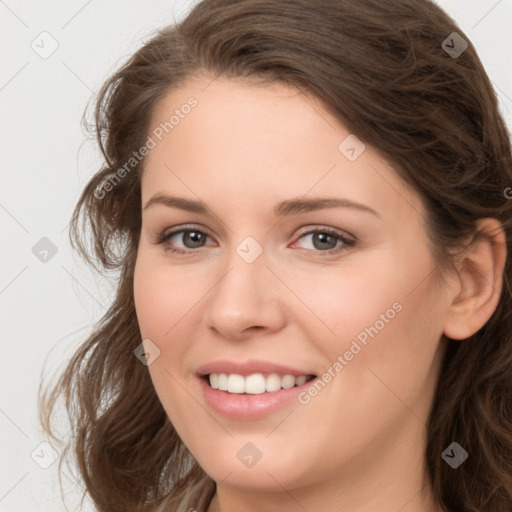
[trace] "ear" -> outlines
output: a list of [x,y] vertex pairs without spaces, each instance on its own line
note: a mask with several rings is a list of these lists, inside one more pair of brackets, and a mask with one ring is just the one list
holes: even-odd
[[444,334],[451,339],[467,339],[485,325],[494,312],[498,304],[503,283],[503,275],[507,253],[506,246],[506,236],[500,221],[494,218],[484,218],[477,221],[477,229],[479,233],[473,242],[458,256],[457,265],[459,283],[455,289],[453,299],[445,319]]

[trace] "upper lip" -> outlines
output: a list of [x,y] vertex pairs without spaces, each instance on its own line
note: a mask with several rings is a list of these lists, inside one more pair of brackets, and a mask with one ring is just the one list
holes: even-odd
[[292,375],[296,377],[304,375],[315,375],[310,371],[298,369],[268,361],[258,360],[248,360],[241,362],[222,360],[216,360],[200,366],[196,372],[200,377],[214,373],[238,374],[244,376],[256,373],[275,373],[285,375]]

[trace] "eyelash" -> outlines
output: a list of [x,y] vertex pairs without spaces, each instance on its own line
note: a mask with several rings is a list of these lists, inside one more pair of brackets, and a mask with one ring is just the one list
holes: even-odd
[[[336,248],[324,251],[312,249],[303,249],[309,254],[314,253],[319,256],[324,255],[332,255],[344,252],[355,245],[355,240],[347,238],[331,228],[324,228],[320,229],[313,229],[303,233],[299,237],[299,239],[307,235],[319,233],[324,233],[333,236],[343,243]],[[160,245],[164,245],[164,250],[179,254],[189,254],[195,252],[197,252],[205,247],[201,247],[197,249],[190,249],[186,250],[182,249],[174,248],[165,244],[171,237],[179,233],[191,232],[191,231],[200,233],[209,237],[207,233],[193,226],[185,226],[168,233],[164,232],[163,231],[153,243]]]

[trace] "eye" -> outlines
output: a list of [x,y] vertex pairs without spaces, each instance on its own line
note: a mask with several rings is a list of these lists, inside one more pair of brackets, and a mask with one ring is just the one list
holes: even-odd
[[[168,232],[164,231],[157,239],[154,243],[163,245],[165,250],[181,254],[186,254],[197,252],[196,250],[205,247],[206,239],[210,237],[205,231],[198,229],[194,226],[184,226],[179,229]],[[355,239],[337,231],[327,227],[312,229],[300,235],[298,240],[310,237],[314,249],[304,249],[309,253],[313,253],[320,256],[336,254],[346,250],[355,245]],[[185,248],[175,247],[175,245],[179,239]]]
[[305,249],[310,253],[336,254],[346,250],[355,245],[355,239],[349,237],[341,233],[330,228],[323,228],[313,229],[308,231],[300,236],[299,240],[309,236],[313,246],[313,249]]
[[[164,245],[164,249],[177,253],[187,253],[191,252],[195,249],[202,248],[205,241],[209,236],[203,231],[192,226],[190,227],[181,227],[180,229],[169,232],[163,232],[155,243]],[[177,248],[170,245],[169,243],[175,236],[177,240],[181,240],[185,246],[185,249]]]

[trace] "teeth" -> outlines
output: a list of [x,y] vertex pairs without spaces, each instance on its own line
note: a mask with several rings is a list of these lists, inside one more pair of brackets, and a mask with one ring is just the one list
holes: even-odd
[[[227,391],[228,387],[227,385],[228,381],[228,377],[227,374],[219,374],[218,376],[217,389],[224,391]],[[210,379],[210,383],[213,388],[212,381]],[[211,373],[210,377],[211,379],[211,375],[216,375]]]
[[210,374],[209,379],[210,384],[212,388],[217,389],[218,389],[219,374]]
[[227,391],[233,393],[245,393],[245,380],[243,376],[235,374],[229,374],[227,381]]
[[[252,394],[260,394],[266,392],[266,379],[260,374],[253,374],[246,377],[245,380],[242,376],[243,386],[243,391],[240,392],[246,392]],[[233,392],[231,388],[227,388],[229,392]]]
[[275,373],[270,374],[266,377],[260,373],[251,374],[245,377],[238,374],[227,374],[223,373],[217,374],[213,373],[209,375],[209,383],[212,388],[236,394],[261,394],[265,392],[273,392],[282,389],[289,389],[293,387],[302,385],[308,380],[308,376],[304,375],[297,377],[288,374],[281,376]]
[[265,388],[267,392],[272,392],[277,391],[281,389],[281,379],[279,375],[275,374],[270,374],[267,378]]
[[304,384],[307,380],[307,376],[301,376],[297,378],[296,379],[296,385],[299,386]]
[[294,387],[295,385],[296,378],[294,376],[290,375],[286,375],[282,378],[281,385],[284,389],[288,389]]

